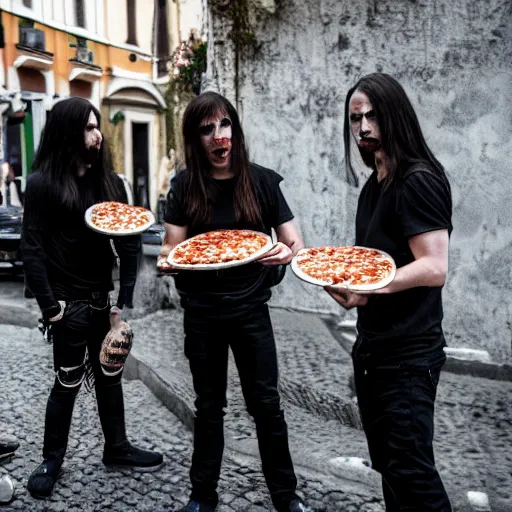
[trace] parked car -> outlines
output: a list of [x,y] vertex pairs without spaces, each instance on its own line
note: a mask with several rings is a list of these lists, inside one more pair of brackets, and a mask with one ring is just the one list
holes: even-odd
[[[11,190],[14,194],[19,188],[12,188],[18,184],[12,183],[10,187],[12,189],[8,191],[5,185],[0,192],[0,271],[5,271],[15,273],[21,273],[23,266],[21,259],[20,250],[21,235],[23,207],[11,204]],[[21,200],[16,202],[21,205]]]
[[159,224],[155,224],[152,226],[142,234],[143,254],[147,256],[158,256],[164,237],[165,233],[165,229],[163,225]]
[[[160,224],[155,224],[142,234],[143,254],[147,256],[157,256],[158,254],[164,238],[165,230],[164,226]],[[123,182],[128,200],[128,204],[133,205],[134,203],[134,198],[131,186],[125,175],[119,173],[119,176]]]

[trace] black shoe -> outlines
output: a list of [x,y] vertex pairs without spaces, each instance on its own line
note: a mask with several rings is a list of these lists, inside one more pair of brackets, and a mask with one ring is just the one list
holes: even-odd
[[103,464],[109,467],[122,467],[144,472],[149,472],[156,471],[163,466],[163,456],[158,452],[143,450],[136,447],[127,441],[116,446],[105,447],[103,458]]
[[0,479],[0,505],[9,504],[13,500],[14,496],[14,485],[11,479],[7,474]]
[[206,504],[191,500],[186,505],[181,508],[176,511],[178,512],[215,512],[216,506]]
[[19,446],[19,442],[9,442],[1,441],[0,444],[0,460],[8,457],[13,455],[16,450],[17,450]]
[[286,508],[286,512],[313,512],[312,508],[307,507],[299,500],[293,500],[289,505],[287,509]]
[[61,459],[52,459],[50,460],[45,460],[33,471],[28,480],[27,489],[33,498],[43,499],[51,496],[55,484],[60,474],[60,470],[63,462]]

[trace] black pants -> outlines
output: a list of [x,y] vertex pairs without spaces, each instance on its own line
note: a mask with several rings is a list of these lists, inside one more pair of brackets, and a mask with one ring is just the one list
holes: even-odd
[[435,465],[433,449],[434,421],[434,404],[441,368],[367,368],[363,362],[354,358],[355,381],[358,403],[367,440],[373,468],[381,474],[384,498],[387,511],[448,512],[452,510],[448,497]]
[[227,321],[221,318],[208,320],[195,312],[185,311],[185,352],[190,364],[196,396],[196,413],[194,431],[194,448],[190,473],[192,488],[191,499],[215,505],[219,502],[216,490],[219,478],[224,445],[223,420],[226,396],[228,361],[228,348],[231,347],[238,370],[247,409],[255,421],[263,472],[273,502],[277,510],[285,510],[290,501],[297,498],[295,492],[297,483],[289,450],[287,428],[278,393],[278,368],[275,342],[268,308],[265,304],[255,307],[240,318]]
[[44,459],[62,459],[66,452],[71,421],[75,400],[85,375],[84,360],[87,348],[95,379],[95,387],[98,409],[106,445],[110,446],[120,444],[126,440],[123,395],[120,374],[110,378],[103,374],[99,361],[99,355],[103,339],[110,329],[108,296],[102,295],[100,299],[70,302],[67,305],[63,319],[50,325],[53,341],[54,365],[56,378],[48,400],[46,413],[43,455]]

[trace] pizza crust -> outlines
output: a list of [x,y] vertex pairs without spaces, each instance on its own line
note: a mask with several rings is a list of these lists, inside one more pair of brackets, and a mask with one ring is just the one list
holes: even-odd
[[[371,250],[378,251],[381,255],[392,263],[392,269],[389,275],[383,279],[375,283],[365,284],[340,284],[342,283],[333,284],[315,278],[303,272],[299,266],[300,255],[307,249],[303,249],[296,254],[291,263],[292,272],[300,279],[311,284],[324,287],[326,286],[330,286],[344,290],[355,291],[371,291],[383,288],[394,280],[396,273],[396,265],[392,257],[387,253],[377,249],[371,248]],[[357,246],[351,246],[355,248],[366,249],[370,249],[365,247]]]
[[267,243],[260,249],[250,256],[244,259],[215,263],[200,263],[192,264],[176,263],[174,260],[174,254],[178,248],[180,248],[195,238],[194,236],[177,245],[170,253],[167,259],[168,263],[176,269],[185,270],[217,270],[241,266],[253,262],[268,252],[276,245],[272,240],[270,236],[264,233],[246,229],[241,231],[250,231],[259,234],[267,239]]
[[[146,209],[144,212],[149,218],[148,222],[141,226],[136,227],[132,229],[114,230],[105,229],[100,227],[93,223],[92,219],[92,215],[93,209],[102,203],[97,203],[88,208],[85,213],[85,221],[87,226],[94,231],[103,234],[110,236],[127,236],[132,235],[139,234],[145,231],[154,224],[157,222],[152,212]],[[124,203],[119,203],[125,206],[131,206]]]

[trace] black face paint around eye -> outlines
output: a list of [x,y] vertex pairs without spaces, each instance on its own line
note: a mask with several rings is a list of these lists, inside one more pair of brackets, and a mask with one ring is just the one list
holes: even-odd
[[207,124],[209,125],[204,125],[199,127],[199,131],[200,135],[204,135],[203,136],[211,134],[214,129],[214,125],[212,124]]

